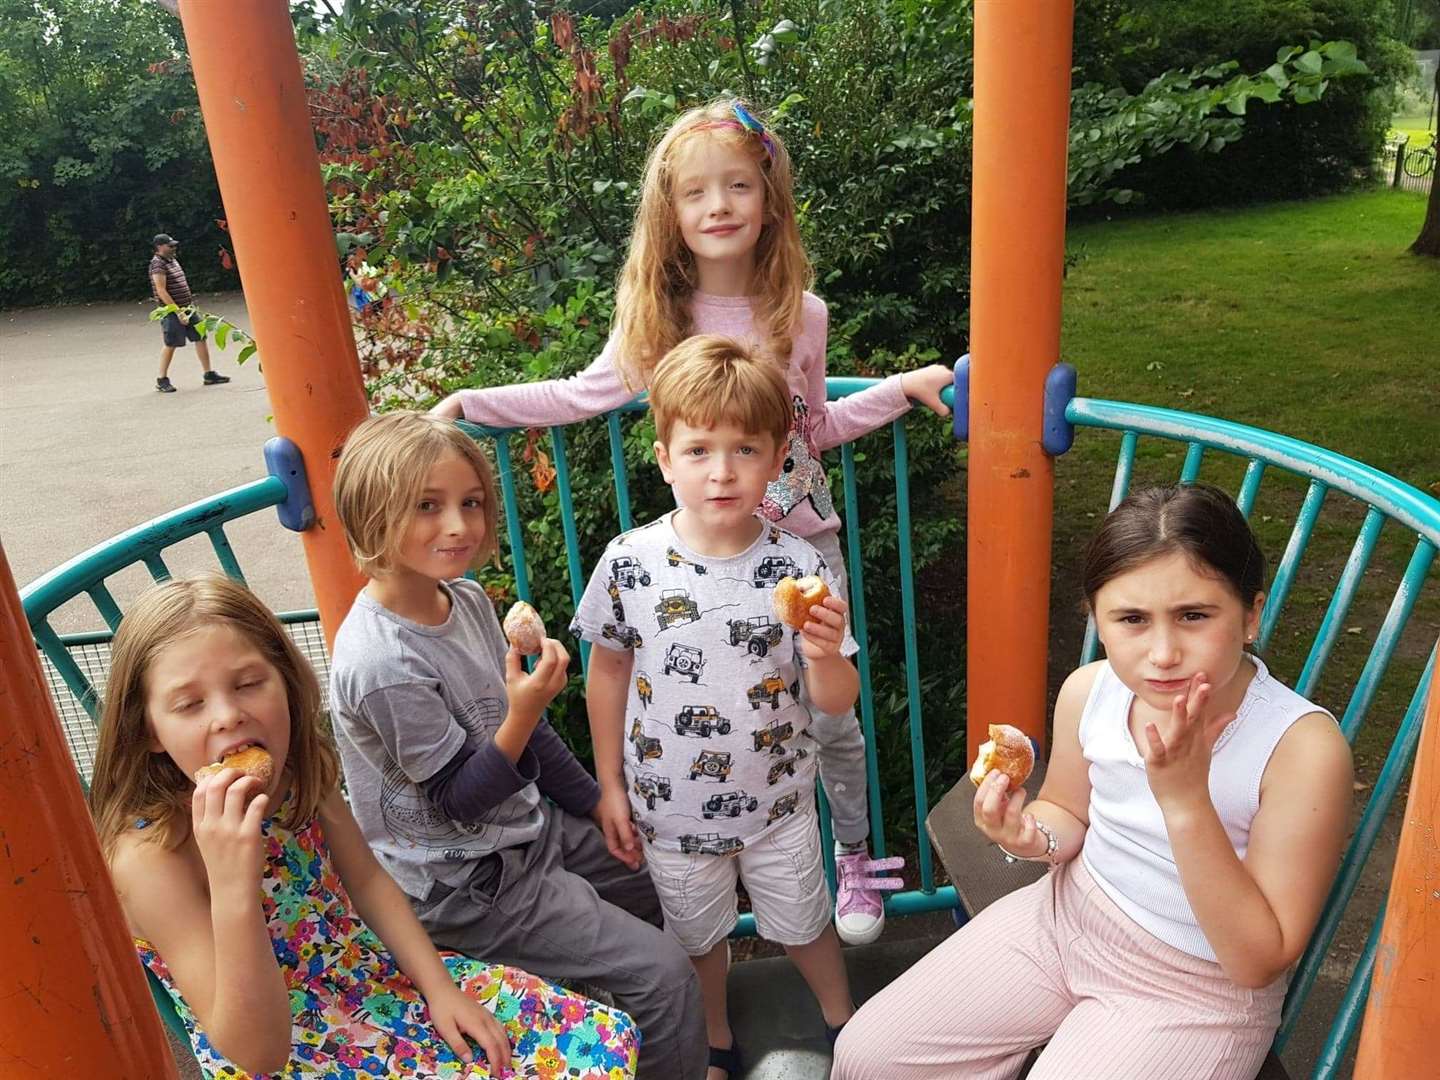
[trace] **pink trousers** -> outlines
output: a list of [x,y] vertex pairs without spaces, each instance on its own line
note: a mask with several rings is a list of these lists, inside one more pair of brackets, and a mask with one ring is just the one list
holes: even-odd
[[831,1080],[1009,1080],[1017,1075],[1031,1049],[1047,1043],[1028,1080],[1253,1080],[1274,1037],[1287,980],[1253,991],[1238,986],[1215,964],[1175,949],[1138,926],[1109,899],[1077,858],[1046,877],[994,903],[863,1006],[846,1027],[837,1045]]

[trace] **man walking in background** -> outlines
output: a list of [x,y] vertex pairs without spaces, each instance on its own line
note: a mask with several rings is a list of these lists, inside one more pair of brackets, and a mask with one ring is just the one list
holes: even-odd
[[148,272],[153,297],[158,305],[174,305],[182,310],[162,317],[163,346],[156,390],[165,394],[176,391],[167,374],[176,348],[185,346],[187,340],[194,342],[203,371],[203,385],[210,386],[228,383],[229,378],[211,370],[208,344],[192,323],[196,317],[193,311],[187,310],[193,299],[185,274],[175,254],[179,243],[167,233],[159,233],[152,240],[153,253]]

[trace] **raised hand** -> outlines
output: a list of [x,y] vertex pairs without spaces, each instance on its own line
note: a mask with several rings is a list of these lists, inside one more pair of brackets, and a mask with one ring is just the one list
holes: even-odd
[[217,887],[229,886],[252,892],[258,884],[263,866],[263,845],[260,827],[270,802],[260,781],[231,767],[214,774],[200,776],[192,796],[192,825],[195,838],[214,892]]
[[1236,717],[1234,712],[1206,716],[1212,687],[1205,672],[1196,672],[1185,692],[1175,695],[1170,714],[1161,725],[1153,722],[1146,725],[1144,742],[1140,749],[1151,790],[1162,809],[1209,801],[1209,774],[1214,746],[1226,727]]
[[809,618],[800,631],[800,645],[802,654],[809,660],[817,660],[832,656],[839,656],[845,633],[848,606],[845,601],[831,593],[821,603],[811,606]]
[[505,661],[507,694],[512,715],[523,716],[532,729],[547,706],[564,687],[568,679],[569,654],[560,642],[552,638],[545,638],[539,659],[531,672],[525,673],[519,652],[512,647],[507,652]]

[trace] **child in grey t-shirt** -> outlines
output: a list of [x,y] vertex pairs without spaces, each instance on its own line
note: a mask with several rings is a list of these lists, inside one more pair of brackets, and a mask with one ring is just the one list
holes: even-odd
[[367,840],[410,898],[421,923],[437,945],[493,962],[513,964],[547,978],[577,980],[608,990],[641,1028],[640,1080],[701,1080],[705,1070],[703,1018],[697,979],[682,949],[661,931],[659,902],[637,859],[616,861],[595,822],[599,788],[543,718],[544,709],[566,683],[569,657],[560,642],[548,637],[532,673],[526,674],[517,651],[508,649],[489,598],[479,585],[461,576],[494,553],[498,513],[490,467],[476,445],[447,420],[398,411],[364,421],[348,439],[336,476],[335,503],[352,552],[369,581],[337,633],[332,661],[331,710],[352,806]]

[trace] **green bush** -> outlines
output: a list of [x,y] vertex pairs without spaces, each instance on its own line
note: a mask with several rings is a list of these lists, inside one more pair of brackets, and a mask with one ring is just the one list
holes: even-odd
[[[674,1],[611,20],[577,19],[559,10],[540,22],[527,0],[435,1],[424,8],[380,1],[351,6],[306,41],[312,105],[339,243],[353,273],[385,283],[386,296],[362,317],[363,354],[374,367],[377,403],[423,406],[447,390],[571,375],[593,360],[603,343],[646,150],[682,109],[726,93],[742,93],[767,113],[794,156],[802,228],[831,312],[828,372],[877,376],[955,357],[966,346],[968,320],[971,38],[970,4],[905,0],[760,0],[705,7]],[[1233,64],[1169,75],[1134,95],[1098,87],[1076,91],[1070,160],[1072,200],[1126,198],[1115,177],[1127,165],[1187,140],[1217,148],[1235,139],[1246,101],[1317,92],[1320,79],[1358,65],[1341,45],[1329,45],[1314,75],[1296,67],[1311,56],[1301,48],[1274,74],[1236,76]],[[859,444],[857,483],[884,791],[910,791],[892,437],[882,431]],[[941,582],[964,555],[952,498],[965,459],[944,425],[928,415],[909,424],[913,560],[918,580]],[[535,603],[553,630],[567,625],[573,609],[556,488],[547,440],[513,435],[518,505]],[[963,600],[957,590],[935,587],[920,595],[922,695],[928,716],[958,718],[963,697]],[[605,425],[593,421],[566,432],[583,579],[618,526]],[[625,454],[636,521],[648,521],[674,504],[651,459],[648,420],[626,421]],[[928,723],[929,759],[937,784],[965,767],[960,725]],[[579,748],[587,745],[578,681],[556,707],[557,721]],[[901,831],[914,831],[903,793],[886,800]],[[509,571],[484,578],[497,599],[514,597]]]
[[1152,0],[1132,6],[1123,27],[1108,43],[1109,57],[1087,61],[1133,91],[1162,71],[1212,63],[1216,57],[1234,57],[1247,72],[1265,68],[1282,47],[1312,39],[1351,41],[1370,69],[1370,78],[1343,80],[1330,87],[1321,103],[1304,106],[1285,101],[1247,116],[1245,137],[1219,157],[1180,146],[1172,153],[1147,159],[1122,173],[1117,182],[1145,192],[1147,206],[1157,209],[1228,205],[1265,200],[1304,198],[1351,188],[1369,179],[1395,105],[1395,86],[1410,64],[1407,51],[1391,37],[1389,0]]

